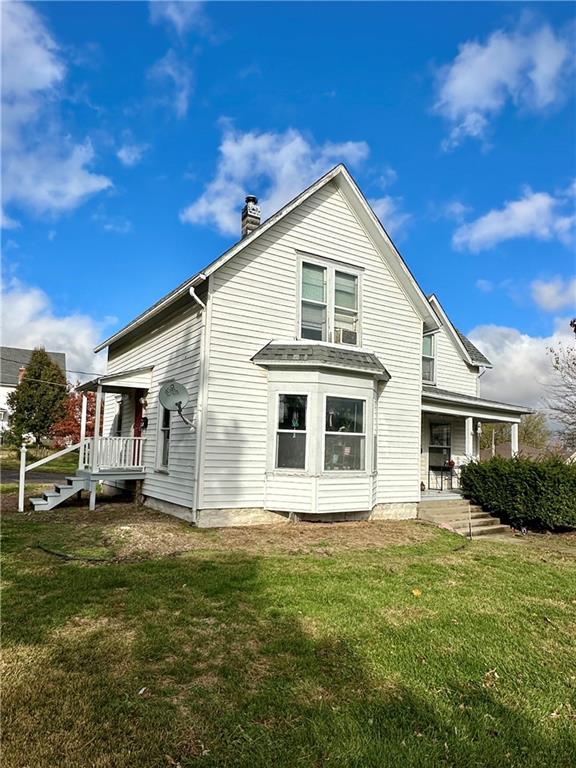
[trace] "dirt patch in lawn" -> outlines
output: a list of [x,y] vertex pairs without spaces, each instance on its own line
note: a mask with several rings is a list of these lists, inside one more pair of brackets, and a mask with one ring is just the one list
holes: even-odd
[[[75,525],[79,534],[90,528],[98,529],[101,537],[100,543],[114,551],[116,557],[164,556],[191,551],[240,551],[256,554],[280,553],[285,554],[312,554],[322,558],[337,552],[415,545],[435,538],[439,533],[435,527],[414,520],[328,523],[283,523],[276,526],[256,526],[214,529],[197,529],[178,519],[132,504],[116,501],[97,504],[96,511],[90,512],[85,502],[80,506],[58,507],[50,511],[17,513],[14,504],[3,505],[3,516],[5,520],[40,523],[69,523]],[[11,497],[5,497],[5,501],[12,501]]]
[[119,525],[107,527],[106,534],[120,556],[134,556],[145,552],[161,556],[194,550],[227,551],[240,551],[256,554],[282,553],[287,554],[313,554],[319,557],[325,557],[337,552],[411,545],[427,541],[435,537],[437,532],[434,528],[412,521],[352,522],[348,523],[310,524],[302,523],[277,526],[253,526],[242,528],[229,528],[206,530],[196,530],[178,520],[156,517],[152,520],[125,520]]

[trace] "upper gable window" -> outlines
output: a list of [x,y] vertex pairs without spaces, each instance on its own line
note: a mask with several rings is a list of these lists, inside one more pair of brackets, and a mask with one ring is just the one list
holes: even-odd
[[302,338],[327,341],[327,268],[305,262],[302,266],[302,296],[301,319],[301,334]]
[[301,279],[300,338],[354,345],[359,344],[359,278],[357,274],[341,270],[330,264],[322,265],[303,261]]
[[423,337],[422,354],[422,378],[424,382],[431,383],[435,383],[435,339],[433,335],[430,334]]

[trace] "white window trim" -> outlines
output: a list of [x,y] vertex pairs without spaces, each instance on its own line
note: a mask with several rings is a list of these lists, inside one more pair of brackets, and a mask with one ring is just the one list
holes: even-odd
[[[326,339],[321,340],[325,343],[334,343],[335,303],[335,273],[339,272],[356,277],[357,281],[358,300],[357,317],[357,341],[356,345],[342,344],[338,345],[355,349],[362,347],[363,309],[363,288],[362,283],[363,269],[350,265],[310,254],[298,253],[296,332],[296,338],[314,343],[314,340],[305,339],[302,335],[302,306],[303,302],[326,307]],[[303,266],[307,263],[326,269],[326,304],[302,298],[302,276]]]
[[432,379],[425,379],[423,373],[423,365],[422,368],[422,383],[428,384],[435,385],[437,376],[437,333],[425,333],[422,338],[429,337],[431,338],[432,346],[432,355],[425,355],[422,347],[422,361],[424,358],[433,360],[433,372],[434,374]]
[[[310,413],[311,393],[307,391],[288,391],[285,389],[279,389],[274,394],[275,399],[274,418],[272,470],[274,473],[285,474],[297,474],[308,473],[309,462],[310,458]],[[290,434],[294,431],[305,434],[305,458],[304,467],[299,468],[281,467],[277,467],[278,451],[278,444],[277,437],[279,433]],[[306,430],[282,430],[278,428],[279,420],[279,403],[281,395],[285,395],[306,397]]]
[[[372,457],[368,442],[367,421],[369,417],[368,410],[368,401],[366,397],[337,393],[328,392],[323,394],[322,400],[321,417],[321,427],[320,431],[321,439],[321,445],[320,456],[321,460],[320,473],[329,476],[347,477],[352,476],[363,476],[370,475],[371,471],[367,468],[372,466]],[[364,430],[362,433],[352,432],[344,433],[364,438],[364,470],[339,470],[341,469],[327,470],[325,467],[325,461],[326,435],[335,435],[339,432],[327,432],[325,422],[326,418],[327,400],[329,397],[341,399],[357,400],[363,403],[363,426]]]

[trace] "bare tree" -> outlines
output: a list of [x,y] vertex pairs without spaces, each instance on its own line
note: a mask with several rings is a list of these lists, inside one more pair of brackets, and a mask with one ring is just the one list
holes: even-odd
[[[560,437],[565,447],[571,450],[576,450],[576,344],[560,344],[556,348],[550,348],[553,368],[556,372],[556,379],[551,388],[548,401],[548,407],[554,417],[561,425]],[[570,327],[576,332],[576,318],[570,322]]]

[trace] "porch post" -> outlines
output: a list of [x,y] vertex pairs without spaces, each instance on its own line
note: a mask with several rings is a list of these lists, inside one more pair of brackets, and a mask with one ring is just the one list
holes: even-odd
[[474,440],[473,421],[473,417],[465,417],[465,454],[468,460],[473,457],[474,453]]
[[[97,387],[96,398],[95,418],[94,429],[92,461],[91,473],[97,473],[98,469],[98,459],[99,439],[102,401],[102,387],[99,383]],[[96,502],[96,490],[97,482],[91,478],[90,481],[90,489],[89,508],[92,512],[95,508]]]
[[513,457],[518,455],[519,448],[518,439],[518,430],[519,426],[518,423],[512,423],[511,426],[511,456]]
[[93,473],[98,471],[98,458],[99,439],[102,401],[102,387],[100,384],[97,386],[96,399],[94,433],[93,441],[92,464],[91,469]]
[[78,465],[79,469],[83,469],[84,451],[84,444],[86,436],[87,407],[87,397],[83,393],[82,397],[81,416],[80,439],[80,443],[79,460]]

